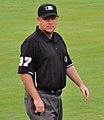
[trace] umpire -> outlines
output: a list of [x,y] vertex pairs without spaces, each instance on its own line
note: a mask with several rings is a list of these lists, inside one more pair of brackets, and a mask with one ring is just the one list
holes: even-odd
[[25,87],[25,95],[24,100],[26,108],[27,113],[30,119],[33,120],[62,120],[62,105],[61,96],[62,90],[66,85],[66,75],[76,84],[78,85],[86,100],[88,99],[89,93],[88,89],[87,88],[79,76],[75,68],[69,55],[68,54],[66,46],[62,38],[58,33],[54,32],[55,29],[57,24],[58,19],[58,15],[56,6],[52,4],[42,4],[38,9],[38,15],[37,20],[39,25],[36,27],[36,31],[29,36],[22,44],[21,46],[21,50],[20,61],[18,71]]

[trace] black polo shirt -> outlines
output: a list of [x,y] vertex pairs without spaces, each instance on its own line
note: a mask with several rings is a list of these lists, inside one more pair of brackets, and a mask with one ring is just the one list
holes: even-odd
[[25,40],[21,46],[21,50],[20,61],[18,71],[19,74],[23,74],[26,73],[31,75],[33,79],[34,83],[34,85],[38,88],[46,89],[55,90],[63,89],[65,87],[66,83],[66,69],[72,65],[72,62],[67,52],[67,50],[64,42],[62,38],[58,33],[54,32],[52,38],[50,39],[37,27],[36,31],[32,34]]

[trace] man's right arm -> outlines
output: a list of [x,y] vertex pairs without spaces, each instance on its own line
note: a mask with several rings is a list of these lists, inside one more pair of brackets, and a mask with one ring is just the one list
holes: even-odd
[[37,113],[41,113],[41,116],[43,114],[44,110],[44,104],[39,95],[38,92],[35,87],[32,79],[31,75],[27,74],[20,74],[20,76],[25,87],[28,92],[32,97],[33,98],[36,109],[35,113],[36,112]]

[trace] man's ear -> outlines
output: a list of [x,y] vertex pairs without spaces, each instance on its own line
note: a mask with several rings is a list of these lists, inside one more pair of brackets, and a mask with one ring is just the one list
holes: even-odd
[[37,22],[40,23],[41,17],[37,17]]

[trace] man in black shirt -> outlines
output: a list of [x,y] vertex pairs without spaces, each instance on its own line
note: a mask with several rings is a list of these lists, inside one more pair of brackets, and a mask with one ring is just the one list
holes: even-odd
[[39,24],[39,26],[37,26],[36,31],[32,34],[25,40],[21,46],[21,51],[19,67],[18,72],[24,84],[25,88],[25,99],[24,97],[27,113],[28,115],[31,120],[62,120],[62,105],[61,96],[62,90],[66,85],[66,75],[68,75],[71,80],[77,84],[85,97],[86,101],[88,99],[89,93],[88,89],[80,78],[73,64],[71,59],[68,54],[66,46],[62,38],[58,33],[54,32],[55,29],[57,24],[58,19],[58,15],[56,6],[52,4],[42,4],[38,9],[38,15],[37,19]]

